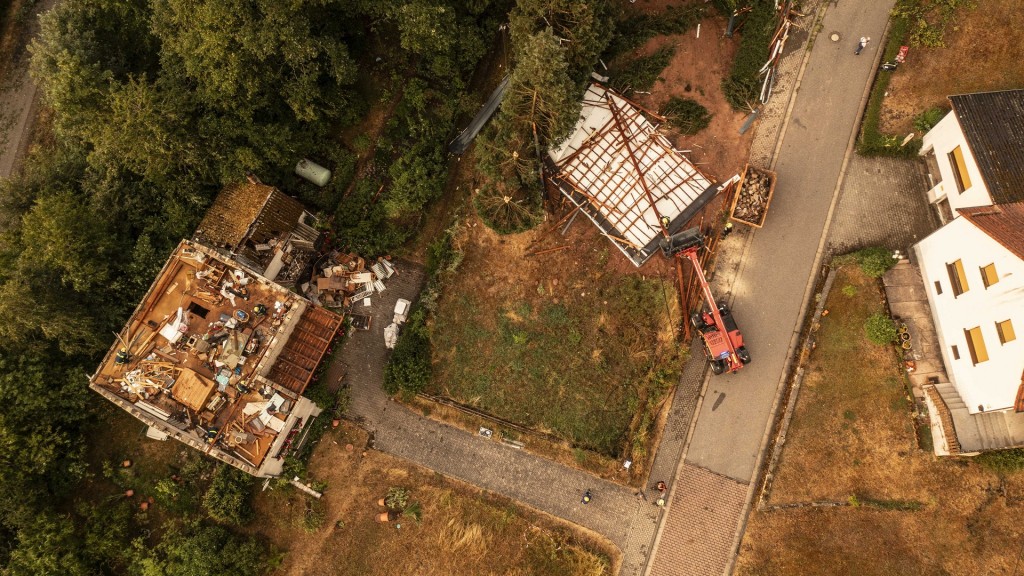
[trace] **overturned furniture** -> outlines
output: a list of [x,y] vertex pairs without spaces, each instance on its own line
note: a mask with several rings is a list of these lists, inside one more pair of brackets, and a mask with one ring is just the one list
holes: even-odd
[[386,290],[385,280],[397,273],[394,265],[387,257],[379,257],[367,267],[365,259],[355,254],[333,252],[327,255],[326,261],[321,267],[315,280],[315,285],[309,287],[309,295],[315,301],[329,308],[347,308],[357,305]]

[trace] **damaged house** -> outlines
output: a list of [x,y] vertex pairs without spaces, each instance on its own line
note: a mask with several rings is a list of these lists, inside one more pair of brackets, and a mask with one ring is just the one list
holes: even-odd
[[617,93],[598,84],[591,84],[585,92],[580,116],[573,131],[563,142],[549,150],[547,159],[554,175],[551,179],[566,199],[583,212],[616,247],[638,268],[657,250],[664,234],[674,234],[680,230],[716,196],[720,189],[679,152],[648,118],[664,119],[643,110]]
[[305,298],[270,280],[264,272],[277,276],[290,269],[286,257],[304,249],[312,234],[303,229],[302,212],[273,208],[286,203],[273,188],[251,184],[242,195],[256,190],[266,194],[251,226],[227,236],[227,229],[210,226],[217,218],[209,215],[203,222],[230,242],[237,259],[196,241],[182,241],[171,256],[90,380],[90,388],[150,426],[150,436],[161,438],[172,437],[255,476],[268,477],[281,474],[285,456],[300,443],[303,428],[320,412],[316,405],[302,396],[343,321],[340,315],[316,306]]
[[312,267],[320,235],[314,227],[315,217],[306,210],[300,202],[275,188],[250,180],[226,187],[216,198],[197,229],[195,239],[256,270],[267,279],[287,287],[295,287]]

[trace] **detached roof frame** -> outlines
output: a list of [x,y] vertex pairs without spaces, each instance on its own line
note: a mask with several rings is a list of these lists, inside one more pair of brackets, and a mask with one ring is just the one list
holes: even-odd
[[635,266],[639,267],[657,250],[660,239],[679,230],[718,193],[719,188],[677,150],[647,117],[640,107],[609,89],[595,83],[590,85],[585,93],[580,118],[570,136],[558,146],[549,150],[549,159],[556,171],[552,179],[566,198],[586,214]]

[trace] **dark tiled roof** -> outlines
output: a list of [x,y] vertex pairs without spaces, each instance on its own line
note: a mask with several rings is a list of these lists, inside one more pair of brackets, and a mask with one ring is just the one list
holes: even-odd
[[1014,203],[959,209],[959,213],[1003,246],[1020,258],[1024,261],[1024,201]]
[[307,306],[284,347],[271,368],[268,378],[279,385],[297,394],[301,395],[310,381],[316,368],[326,353],[334,336],[342,322],[343,317],[321,307]]
[[258,216],[275,189],[266,185],[244,182],[226,187],[216,198],[208,210],[196,231],[197,238],[215,246],[233,249],[245,240],[251,225]]
[[949,97],[956,116],[995,204],[1024,201],[1024,90],[1007,90],[1003,91],[958,95]]

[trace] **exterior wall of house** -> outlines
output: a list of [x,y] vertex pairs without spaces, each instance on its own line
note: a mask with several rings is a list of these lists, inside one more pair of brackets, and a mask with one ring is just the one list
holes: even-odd
[[[925,286],[947,374],[971,413],[1012,408],[1021,380],[1021,373],[1024,368],[1024,262],[966,219],[960,216],[914,246]],[[965,331],[976,327],[980,329],[989,360],[974,364],[969,350]],[[956,297],[947,265],[961,260],[967,283],[967,290]],[[1009,319],[1018,338],[1003,344],[1000,339],[996,324]],[[986,288],[980,268],[994,263],[998,281]],[[955,358],[954,345],[960,358]]]
[[[986,187],[973,156],[954,113],[950,112],[934,127],[924,135],[921,155],[934,154],[936,163],[939,168],[941,178],[929,192],[927,196],[930,203],[935,203],[945,198],[954,214],[958,208],[992,205],[992,199]],[[958,145],[961,149],[971,184],[962,194],[958,189],[949,155]]]

